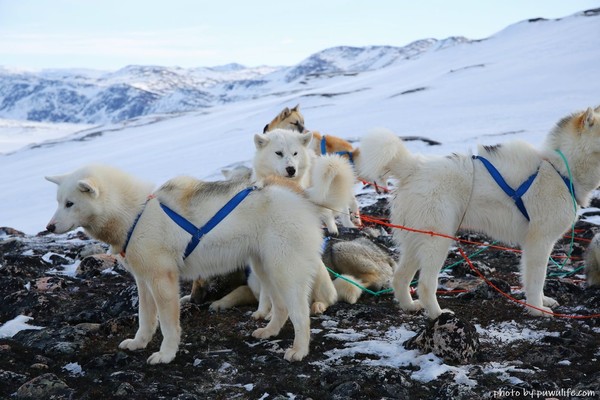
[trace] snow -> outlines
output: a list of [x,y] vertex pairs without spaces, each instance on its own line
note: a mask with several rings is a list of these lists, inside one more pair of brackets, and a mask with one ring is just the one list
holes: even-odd
[[489,324],[484,330],[480,325],[476,325],[477,332],[482,336],[480,341],[507,344],[520,340],[535,341],[548,336],[559,337],[559,332],[551,332],[541,329],[533,330],[514,321],[505,321],[499,324]]
[[75,132],[91,127],[91,125],[79,124],[57,123],[43,123],[27,121],[0,119],[0,153],[8,153],[29,145],[31,146],[47,140],[56,139],[67,136]]
[[75,362],[76,363],[69,363],[64,366],[63,367],[64,370],[68,371],[71,376],[84,376],[85,374],[80,364]]
[[11,320],[6,322],[0,326],[0,338],[12,337],[22,330],[34,330],[45,329],[42,327],[27,324],[28,322],[34,318],[22,315],[20,315]]

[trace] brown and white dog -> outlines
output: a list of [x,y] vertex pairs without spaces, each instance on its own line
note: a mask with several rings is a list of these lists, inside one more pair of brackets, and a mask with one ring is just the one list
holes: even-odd
[[[311,149],[318,155],[323,155],[323,143],[325,148],[325,153],[337,153],[348,158],[349,156],[352,161],[358,154],[360,149],[355,149],[351,143],[339,137],[328,135],[323,135],[316,131],[311,131],[313,135],[313,139],[311,145]],[[296,131],[301,133],[306,131],[303,116],[300,112],[299,104],[290,109],[286,107],[269,123],[264,127],[263,132],[264,133],[277,129],[284,129]]]

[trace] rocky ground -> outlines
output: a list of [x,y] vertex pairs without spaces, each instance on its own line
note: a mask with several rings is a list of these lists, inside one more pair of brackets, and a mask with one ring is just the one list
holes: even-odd
[[[137,327],[137,294],[134,281],[111,256],[101,255],[107,248],[81,234],[28,236],[8,228],[0,228],[0,326],[0,367],[0,398],[63,399],[97,399],[116,398],[139,399],[346,399],[415,398],[434,399],[509,398],[590,398],[600,396],[600,319],[532,318],[523,309],[497,294],[462,262],[445,272],[440,279],[440,304],[454,311],[460,322],[470,329],[474,355],[458,361],[435,348],[436,355],[419,349],[412,338],[430,324],[423,315],[401,313],[390,294],[376,295],[364,294],[356,305],[340,303],[328,309],[324,315],[312,317],[311,353],[302,362],[290,363],[283,360],[283,352],[292,342],[293,331],[289,322],[276,340],[257,340],[250,333],[265,323],[249,317],[254,307],[241,307],[221,313],[210,313],[208,303],[182,305],[182,343],[176,359],[168,365],[146,365],[147,356],[158,349],[161,338],[158,333],[145,351],[121,351],[116,347],[125,338],[133,336]],[[563,304],[556,310],[564,314],[588,315],[600,312],[600,289],[586,288],[582,273],[567,274],[582,265],[581,255],[597,227],[579,221],[572,260],[547,280],[546,293]],[[517,253],[489,249],[473,257],[475,266],[497,285],[522,299],[519,285]],[[42,329],[27,329],[10,336],[11,326],[26,319],[31,316],[28,324]],[[448,266],[462,260],[456,249],[449,251]],[[362,210],[368,214],[382,214],[381,202]],[[556,255],[568,252],[569,240],[562,241],[555,249]],[[468,255],[477,252],[479,246],[461,245]],[[190,283],[183,283],[181,292],[189,292]],[[482,236],[468,235],[471,240],[484,241]],[[462,346],[454,343],[449,350]]]

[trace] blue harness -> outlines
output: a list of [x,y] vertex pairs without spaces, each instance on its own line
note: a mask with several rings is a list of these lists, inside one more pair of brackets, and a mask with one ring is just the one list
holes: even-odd
[[[243,190],[238,193],[231,199],[205,224],[199,228],[179,214],[163,204],[159,203],[164,212],[178,225],[192,236],[192,237],[185,250],[183,258],[185,260],[195,249],[204,235],[208,233],[214,228],[236,208],[249,194],[257,188],[256,185]],[[135,220],[128,234],[127,239],[123,248],[122,254],[124,254],[130,239],[140,217],[143,212],[143,209]]]
[[[520,212],[521,212],[528,221],[531,221],[523,202],[522,197],[527,191],[539,173],[537,171],[524,181],[516,190],[509,186],[504,179],[501,174],[493,165],[490,161],[483,157],[473,155],[471,158],[480,160],[486,168],[489,173],[498,185],[508,196],[512,198]],[[565,183],[570,193],[575,197],[574,189],[570,179],[564,176],[559,173],[559,174]]]
[[[321,151],[321,155],[325,155],[327,154],[326,143],[326,137],[327,136],[323,135],[320,144]],[[354,164],[353,156],[352,152],[346,151],[342,151],[333,153],[342,156],[347,155],[351,164]]]

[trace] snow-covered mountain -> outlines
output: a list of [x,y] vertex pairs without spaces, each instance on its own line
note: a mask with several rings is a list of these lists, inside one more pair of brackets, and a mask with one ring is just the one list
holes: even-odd
[[[55,187],[42,177],[69,172],[89,162],[109,163],[158,184],[178,174],[187,174],[209,179],[219,178],[222,167],[249,162],[254,154],[253,137],[285,106],[301,105],[307,128],[353,140],[358,139],[374,127],[385,126],[403,136],[427,137],[442,144],[434,147],[417,141],[407,143],[411,150],[431,154],[475,151],[475,144],[493,144],[518,138],[538,146],[557,121],[569,113],[600,104],[600,81],[597,77],[600,59],[600,8],[556,20],[533,20],[516,23],[482,41],[453,40],[421,43],[426,51],[395,56],[385,48],[340,48],[325,50],[320,56],[328,67],[290,81],[286,78],[296,67],[252,70],[237,66],[195,71],[156,67],[132,67],[109,74],[104,73],[52,71],[39,74],[20,74],[24,93],[32,90],[31,76],[52,83],[40,90],[49,94],[71,88],[76,96],[97,98],[99,87],[108,90],[108,82],[114,82],[122,91],[150,97],[170,90],[169,82],[196,80],[195,90],[220,98],[210,106],[185,113],[152,114],[102,126],[84,126],[81,131],[59,138],[42,137],[33,144],[12,152],[0,149],[0,175],[0,226],[10,226],[32,234],[41,231],[54,211]],[[16,108],[25,116],[32,111],[26,104],[37,97],[24,96]],[[211,80],[221,80],[221,89],[213,91]],[[94,115],[106,115],[107,105]],[[18,134],[12,122],[12,133]],[[132,73],[137,79],[127,79]],[[173,94],[173,104],[179,102]]]
[[13,119],[23,119],[46,122],[97,123],[117,122],[148,114],[190,111],[230,102],[272,94],[283,89],[291,90],[299,80],[324,74],[331,75],[349,73],[353,74],[386,67],[396,62],[416,58],[430,51],[434,51],[452,45],[467,42],[466,38],[449,38],[442,41],[431,39],[421,40],[402,47],[383,46],[355,47],[336,47],[314,54],[294,67],[269,67],[247,68],[239,64],[232,64],[211,68],[201,68],[187,69],[175,67],[147,66],[128,66],[115,72],[100,73],[96,71],[46,70],[38,72],[24,72],[5,69],[0,69],[0,118]]

